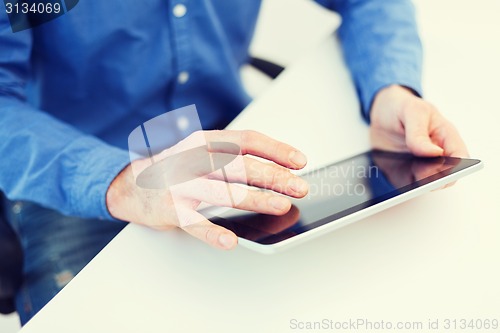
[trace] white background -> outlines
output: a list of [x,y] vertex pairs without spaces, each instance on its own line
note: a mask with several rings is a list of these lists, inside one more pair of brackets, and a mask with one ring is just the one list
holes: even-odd
[[[500,0],[479,0],[474,2],[463,0],[415,0],[425,52],[424,87],[425,97],[430,100],[446,115],[450,118],[461,131],[473,157],[491,155],[491,150],[500,153],[499,144],[500,109],[497,104],[500,97],[498,80],[500,79],[500,21],[497,17],[500,13]],[[487,184],[491,184],[493,188],[484,188],[483,192],[477,194],[477,200],[489,195],[496,195],[499,183],[496,172],[500,170],[500,166],[485,160],[486,167],[474,180]],[[13,316],[0,316],[0,333],[9,333],[18,331],[17,317]],[[286,16],[300,16],[303,10],[298,6],[291,5]],[[495,216],[470,216],[474,219],[487,219],[500,222],[499,213]],[[471,286],[463,286],[465,295],[472,295]],[[496,240],[499,235],[486,235]],[[278,24],[280,19],[275,17],[274,24]],[[308,38],[306,33],[299,38]],[[477,235],[487,237],[479,231]],[[467,297],[459,301],[468,302]],[[481,257],[473,259],[481,262]],[[310,29],[315,34],[317,29]],[[498,262],[490,264],[498,266]],[[487,177],[492,177],[486,183]],[[289,1],[293,4],[297,1]]]

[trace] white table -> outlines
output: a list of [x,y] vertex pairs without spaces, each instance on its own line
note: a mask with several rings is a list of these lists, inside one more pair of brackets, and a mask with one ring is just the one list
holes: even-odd
[[[395,207],[308,243],[276,255],[265,256],[240,248],[230,252],[215,250],[179,231],[161,233],[131,224],[119,235],[53,300],[23,329],[23,333],[42,332],[289,332],[291,320],[305,321],[367,319],[374,323],[403,321],[422,322],[425,329],[429,319],[451,319],[500,318],[500,218],[497,192],[491,184],[498,186],[498,140],[491,139],[498,134],[499,116],[490,114],[498,97],[479,95],[477,82],[443,79],[451,74],[442,70],[442,63],[434,65],[435,74],[426,76],[430,97],[436,97],[444,113],[453,118],[463,133],[473,156],[484,159],[486,168],[480,173],[467,177],[450,189],[431,193]],[[354,91],[335,44],[331,40],[287,70],[274,86],[254,103],[234,122],[233,127],[257,129],[297,146],[309,155],[310,167],[318,166],[368,148],[367,129],[360,119]],[[452,61],[466,60],[466,52]]]

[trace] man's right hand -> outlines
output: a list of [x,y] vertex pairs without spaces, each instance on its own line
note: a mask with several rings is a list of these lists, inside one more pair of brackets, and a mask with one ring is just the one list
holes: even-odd
[[[108,210],[114,218],[159,229],[179,227],[195,237],[215,247],[223,249],[233,249],[237,243],[237,238],[234,233],[209,221],[197,211],[202,202],[216,206],[226,206],[265,214],[282,215],[290,210],[291,204],[289,199],[276,193],[298,198],[305,196],[308,191],[308,183],[291,173],[289,169],[301,169],[306,165],[307,161],[305,156],[295,148],[254,131],[233,131],[225,130],[196,132],[176,145],[155,156],[155,161],[164,159],[165,163],[154,172],[146,177],[155,177],[150,181],[160,181],[164,184],[175,184],[158,189],[141,187],[138,181],[138,170],[146,170],[151,164],[149,159],[137,160],[125,168],[114,180],[108,189],[106,199]],[[234,151],[226,151],[221,143],[227,143],[234,147],[239,147],[239,155],[234,155]],[[206,148],[187,149],[194,142],[207,142]],[[229,161],[223,171],[214,169],[218,161]],[[257,156],[275,163],[265,163],[245,155]],[[271,191],[251,189],[236,183],[242,183]],[[180,179],[189,181],[179,183]]]

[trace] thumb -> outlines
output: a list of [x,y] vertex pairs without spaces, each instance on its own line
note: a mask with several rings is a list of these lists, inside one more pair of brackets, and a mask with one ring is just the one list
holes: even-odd
[[205,216],[194,210],[189,209],[185,207],[180,207],[176,210],[180,220],[180,227],[185,231],[191,235],[216,248],[228,250],[232,249],[237,246],[238,241],[237,236],[231,231],[213,223],[207,220]]
[[403,122],[403,124],[405,131],[405,136],[406,144],[411,153],[418,156],[441,156],[444,152],[443,148],[440,147],[432,142],[430,138],[431,113],[423,110],[419,110],[412,112],[411,116],[406,116]]

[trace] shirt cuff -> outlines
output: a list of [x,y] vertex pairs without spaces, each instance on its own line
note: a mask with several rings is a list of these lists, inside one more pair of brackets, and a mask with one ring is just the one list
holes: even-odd
[[420,71],[407,66],[402,65],[398,66],[383,67],[379,68],[370,75],[366,75],[366,77],[361,78],[357,84],[358,93],[360,100],[363,117],[369,124],[370,120],[370,112],[374,100],[379,91],[384,88],[391,85],[398,85],[406,87],[412,90],[420,97],[423,96],[420,75]]
[[93,137],[87,136],[79,140],[79,147],[93,147],[85,152],[85,159],[81,159],[77,177],[73,182],[73,187],[71,191],[71,203],[72,209],[78,216],[85,217],[95,217],[100,219],[115,220],[110,214],[107,208],[106,201],[106,196],[108,188],[117,175],[131,162],[127,151],[109,145]]

